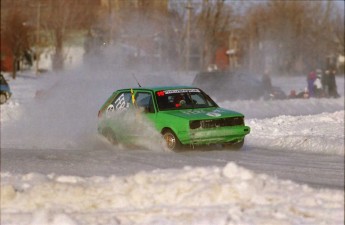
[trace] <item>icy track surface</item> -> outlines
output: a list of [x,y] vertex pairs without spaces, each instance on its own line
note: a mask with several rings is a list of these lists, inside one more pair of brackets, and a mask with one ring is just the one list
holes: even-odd
[[[156,139],[148,140],[140,147],[126,150],[121,146],[111,146],[96,134],[97,110],[113,90],[134,84],[130,76],[114,77],[111,72],[95,77],[75,71],[71,74],[48,74],[37,79],[31,74],[25,74],[9,82],[14,95],[6,104],[1,106],[1,224],[42,224],[47,225],[114,224],[199,224],[209,225],[218,224],[344,224],[344,77],[337,77],[338,89],[342,97],[338,99],[321,99],[274,101],[227,101],[218,103],[223,107],[239,111],[246,115],[246,123],[253,129],[248,136],[243,150],[232,152],[222,150],[219,146],[200,148],[178,154],[166,152]],[[305,77],[273,78],[273,84],[282,87],[286,93],[291,89],[304,90]],[[189,84],[193,77],[174,74],[170,79],[141,75],[138,79],[165,85],[182,80],[182,84]]]

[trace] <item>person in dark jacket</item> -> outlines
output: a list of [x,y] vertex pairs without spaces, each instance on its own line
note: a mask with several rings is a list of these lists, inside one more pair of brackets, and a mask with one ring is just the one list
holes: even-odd
[[336,71],[334,70],[332,71],[330,71],[328,82],[329,92],[329,96],[332,97],[336,98],[340,97],[340,96],[337,91],[336,79],[335,75]]
[[272,86],[271,80],[270,76],[268,72],[265,72],[262,77],[262,84],[265,90],[265,91],[270,92],[271,92]]
[[331,97],[337,98],[340,97],[340,96],[337,91],[336,78],[336,66],[335,59],[331,58],[333,57],[328,57],[327,60],[327,66],[325,71],[326,75],[326,80],[328,88],[328,96]]

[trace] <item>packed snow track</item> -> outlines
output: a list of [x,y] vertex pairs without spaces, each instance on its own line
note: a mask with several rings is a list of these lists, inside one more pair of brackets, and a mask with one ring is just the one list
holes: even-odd
[[123,150],[114,148],[108,146],[99,150],[88,150],[84,149],[76,150],[69,150],[49,149],[45,150],[29,149],[1,149],[1,170],[6,172],[24,174],[28,172],[44,174],[61,174],[62,170],[64,175],[88,177],[97,176],[122,176],[132,175],[141,171],[150,171],[162,169],[179,169],[186,166],[197,167],[224,167],[227,163],[232,162],[258,173],[265,173],[277,178],[292,180],[298,183],[307,184],[314,187],[321,188],[344,189],[344,158],[340,155],[328,155],[316,153],[309,153],[285,151],[276,151],[246,147],[242,150],[238,151],[227,151],[219,148],[213,149],[206,148],[192,150],[180,153],[160,152],[154,152],[146,150],[128,149]]

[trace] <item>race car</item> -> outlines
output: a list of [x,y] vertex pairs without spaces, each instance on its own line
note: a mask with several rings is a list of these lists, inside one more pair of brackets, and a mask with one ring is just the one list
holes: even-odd
[[257,100],[261,99],[266,100],[280,100],[288,98],[285,94],[280,87],[272,86],[269,91],[262,80],[258,79],[259,75],[250,74],[242,72],[214,71],[212,72],[201,72],[196,75],[192,83],[193,86],[197,86],[205,91],[211,96],[219,101],[232,100]]
[[250,133],[250,127],[245,126],[244,115],[240,113],[219,107],[208,95],[199,88],[187,86],[173,86],[169,87],[143,87],[123,89],[115,91],[101,107],[98,114],[99,119],[98,128],[98,132],[109,140],[112,144],[125,143],[132,143],[139,135],[144,135],[142,130],[136,131],[135,126],[131,129],[122,123],[128,116],[137,121],[146,120],[157,131],[162,135],[168,149],[174,151],[179,151],[188,146],[219,144],[223,145],[226,149],[241,149],[244,143],[245,136]]
[[11,96],[12,94],[9,86],[7,82],[2,74],[0,74],[0,104],[4,104]]

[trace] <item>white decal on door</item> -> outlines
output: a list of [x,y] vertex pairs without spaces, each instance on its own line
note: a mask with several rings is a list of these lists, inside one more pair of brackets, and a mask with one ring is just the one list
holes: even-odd
[[122,96],[119,96],[115,102],[115,108],[116,110],[120,110],[130,107],[128,106],[130,105],[126,104],[124,96],[124,94],[120,95]]

